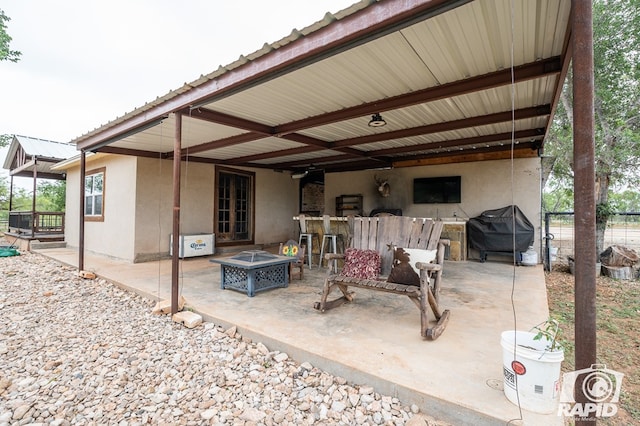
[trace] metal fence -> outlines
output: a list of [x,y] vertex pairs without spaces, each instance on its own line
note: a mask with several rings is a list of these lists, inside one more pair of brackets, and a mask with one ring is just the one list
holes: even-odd
[[[573,257],[574,251],[574,212],[547,212],[545,216],[545,240],[543,261],[547,270],[551,269],[552,265],[557,263],[568,264],[568,257]],[[608,221],[604,237],[604,249],[612,245],[620,245],[640,252],[640,212],[618,212],[611,216]]]

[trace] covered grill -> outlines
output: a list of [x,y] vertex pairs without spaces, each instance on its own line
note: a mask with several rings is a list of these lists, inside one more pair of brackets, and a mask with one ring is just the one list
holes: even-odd
[[481,263],[485,261],[488,252],[513,253],[525,252],[534,243],[534,227],[525,215],[516,205],[512,205],[497,209],[484,211],[481,215],[470,219],[468,222],[468,235],[470,247],[480,251],[480,257]]

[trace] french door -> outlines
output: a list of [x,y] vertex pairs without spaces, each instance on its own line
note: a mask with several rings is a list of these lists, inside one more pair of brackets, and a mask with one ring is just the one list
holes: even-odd
[[255,174],[248,172],[218,167],[216,171],[216,210],[215,217],[216,241],[216,245],[224,245],[242,242],[252,245],[254,238],[253,232],[254,226],[254,184]]

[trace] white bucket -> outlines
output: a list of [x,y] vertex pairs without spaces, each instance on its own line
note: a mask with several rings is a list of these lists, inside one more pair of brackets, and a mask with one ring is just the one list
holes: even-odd
[[552,246],[548,249],[550,249],[550,260],[552,261],[557,261],[558,247],[554,247]]
[[[556,412],[560,393],[560,379],[561,363],[564,358],[563,350],[554,352],[544,351],[547,343],[544,339],[540,340],[534,340],[536,333],[510,330],[502,332],[501,341],[503,353],[504,392],[508,400],[518,406],[518,395],[521,408],[533,412],[546,414]],[[517,345],[514,349],[514,340]]]

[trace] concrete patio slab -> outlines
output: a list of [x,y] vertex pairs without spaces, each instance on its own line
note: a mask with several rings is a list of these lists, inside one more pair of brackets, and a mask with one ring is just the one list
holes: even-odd
[[[207,320],[226,327],[235,326],[242,335],[263,343],[270,349],[285,352],[298,362],[308,362],[334,375],[343,377],[352,383],[371,385],[380,393],[396,396],[406,403],[414,403],[431,416],[455,424],[502,424],[520,417],[518,407],[507,400],[502,389],[503,382],[501,332],[510,329],[527,330],[549,317],[543,266],[514,266],[500,261],[480,262],[445,262],[440,306],[451,311],[451,319],[442,336],[437,341],[424,341],[420,335],[420,315],[413,302],[397,295],[356,289],[355,301],[324,313],[312,309],[314,302],[319,301],[325,270],[316,268],[304,271],[304,280],[295,280],[286,288],[267,290],[249,298],[246,293],[220,289],[220,267],[205,257],[180,260],[180,294],[186,298],[187,306]],[[169,298],[171,293],[171,259],[135,264],[85,253],[85,269],[155,301]],[[553,414],[545,415],[522,411],[522,419],[511,424],[538,425],[563,425],[563,419]],[[49,248],[37,252],[66,264],[77,266],[78,252],[71,248]]]

